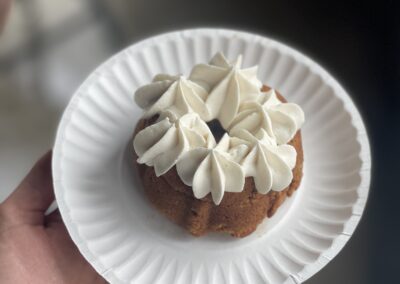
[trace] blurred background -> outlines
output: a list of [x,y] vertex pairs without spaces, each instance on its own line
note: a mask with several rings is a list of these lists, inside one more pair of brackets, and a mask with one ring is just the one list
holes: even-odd
[[79,85],[94,68],[114,53],[139,40],[166,31],[194,27],[222,27],[242,29],[266,35],[288,44],[309,55],[334,75],[347,89],[361,112],[367,127],[372,148],[373,174],[370,194],[365,214],[353,237],[342,252],[326,267],[306,283],[398,283],[400,244],[400,223],[399,212],[400,192],[398,183],[400,131],[400,10],[396,1],[347,1],[342,3],[335,1],[237,1],[200,0],[196,1],[108,0],[14,0],[6,25],[0,37],[0,201],[4,199],[16,186],[32,165],[53,143],[57,123],[70,97]]

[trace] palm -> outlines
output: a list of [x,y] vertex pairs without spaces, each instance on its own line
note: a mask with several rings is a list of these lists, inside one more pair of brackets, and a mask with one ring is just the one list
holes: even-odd
[[[49,162],[50,164],[50,154],[43,158],[18,188],[0,207],[0,283],[105,283],[104,279],[86,262],[70,238],[57,210],[49,216],[44,216],[43,212],[49,205],[53,198]],[[37,175],[31,179],[32,174]],[[37,169],[38,165],[42,169]]]

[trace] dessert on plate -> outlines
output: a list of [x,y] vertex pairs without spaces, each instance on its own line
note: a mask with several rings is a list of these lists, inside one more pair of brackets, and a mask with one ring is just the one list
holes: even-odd
[[180,225],[197,237],[213,231],[228,233],[236,237],[243,237],[252,233],[265,218],[273,216],[287,196],[291,196],[299,186],[302,177],[303,155],[300,128],[304,122],[304,113],[298,105],[287,102],[279,92],[261,83],[257,76],[257,67],[241,68],[241,55],[235,62],[229,62],[222,53],[217,53],[208,64],[196,64],[188,77],[160,74],[155,76],[152,82],[139,88],[135,94],[135,101],[145,111],[142,119],[137,123],[133,141],[138,171],[148,199],[156,208],[172,221]]

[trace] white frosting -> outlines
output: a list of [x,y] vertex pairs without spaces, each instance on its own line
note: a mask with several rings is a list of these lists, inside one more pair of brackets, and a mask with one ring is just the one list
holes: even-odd
[[171,76],[164,74],[160,74],[154,77],[153,82],[138,89],[135,94],[135,102],[141,107],[146,110],[145,115],[146,118],[150,117],[161,112],[166,112],[168,117],[174,120],[187,113],[193,112],[198,114],[203,120],[210,120],[210,115],[205,104],[205,100],[209,93],[201,86],[192,81],[187,79],[182,76]]
[[274,139],[272,139],[262,128],[255,136],[246,130],[241,129],[235,133],[236,137],[242,139],[242,145],[246,145],[248,148],[247,153],[242,159],[240,163],[245,173],[245,177],[250,176],[254,178],[255,185],[258,192],[265,194],[271,190],[280,191],[289,186],[293,178],[292,170],[295,166],[297,153],[294,147],[290,145],[277,145]]
[[177,170],[178,174],[184,183],[192,187],[195,198],[202,198],[211,192],[212,198],[215,204],[219,205],[225,192],[240,192],[243,190],[245,173],[243,169],[240,165],[230,158],[229,154],[228,154],[230,146],[230,137],[226,133],[215,148],[197,148],[190,150],[184,154],[177,164]]
[[[291,103],[282,103],[277,97],[275,91],[261,92],[262,83],[257,79],[257,67],[241,69],[241,56],[234,63],[229,63],[221,53],[217,53],[208,64],[198,64],[193,68],[189,79],[179,76],[157,75],[151,83],[138,89],[135,94],[135,102],[145,110],[145,119],[159,114],[158,121],[142,130],[134,137],[134,148],[138,156],[138,163],[154,167],[157,176],[164,174],[175,165],[179,176],[185,184],[192,187],[195,198],[202,198],[210,193],[215,204],[219,205],[225,192],[242,192],[246,177],[253,177],[257,191],[266,195],[270,190],[279,191],[285,189],[293,179],[292,170],[295,166],[297,154],[295,148],[287,144],[294,136],[304,122],[304,113],[298,105]],[[205,121],[210,121],[217,118],[230,135],[225,134],[218,145]]]
[[154,124],[147,127],[139,132],[135,137],[133,142],[135,151],[138,156],[138,163],[154,167],[156,175],[159,176],[165,173],[174,166],[182,154],[193,148],[202,147],[213,147],[216,143],[212,134],[205,122],[201,120],[197,114],[190,113],[185,115],[172,123],[168,117]]
[[264,129],[270,137],[275,139],[278,144],[284,144],[289,142],[300,128],[304,122],[304,113],[298,105],[293,103],[283,103],[278,99],[274,90],[270,90],[257,96],[255,100],[245,102],[241,105],[238,113],[230,125],[230,133],[232,133],[239,129],[246,129],[254,135],[261,129]]
[[260,92],[262,84],[257,78],[257,66],[245,69],[241,69],[241,55],[234,63],[230,64],[221,53],[217,53],[210,62],[209,64],[199,64],[194,67],[189,77],[193,81],[204,87],[206,89],[211,91],[206,100],[206,104],[213,119],[218,118],[222,126],[226,129],[229,125],[236,115],[240,105],[243,101],[256,98]]

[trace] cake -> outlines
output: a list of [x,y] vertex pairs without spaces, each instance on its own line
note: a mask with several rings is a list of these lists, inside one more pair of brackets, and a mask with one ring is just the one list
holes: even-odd
[[137,168],[146,195],[151,204],[173,222],[181,226],[195,236],[205,235],[209,232],[224,232],[236,237],[244,237],[252,233],[265,218],[273,216],[287,196],[291,196],[299,186],[302,178],[303,156],[300,127],[304,122],[304,113],[298,105],[287,102],[279,92],[261,83],[257,78],[257,67],[241,69],[241,57],[231,64],[222,53],[217,53],[208,64],[198,64],[194,66],[188,78],[163,74],[156,75],[151,83],[139,88],[135,94],[135,102],[146,111],[136,126],[133,142]]

